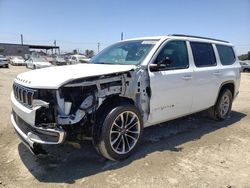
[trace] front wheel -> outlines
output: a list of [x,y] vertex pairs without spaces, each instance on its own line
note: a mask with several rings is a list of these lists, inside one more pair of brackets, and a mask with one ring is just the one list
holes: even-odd
[[107,111],[103,113],[102,118],[100,118],[99,127],[100,132],[97,127],[94,131],[99,131],[99,133],[95,139],[99,140],[95,145],[100,154],[101,154],[106,158],[112,160],[122,160],[130,156],[135,150],[139,144],[141,139],[143,129],[142,120],[140,113],[136,107],[132,105],[121,105]]
[[208,110],[209,115],[212,119],[220,121],[225,120],[230,113],[231,111],[232,104],[233,98],[232,93],[229,89],[225,89],[221,91],[217,100],[216,104]]

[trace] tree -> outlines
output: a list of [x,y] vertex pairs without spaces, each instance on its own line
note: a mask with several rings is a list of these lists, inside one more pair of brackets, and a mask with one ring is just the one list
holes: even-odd
[[239,59],[243,61],[246,60],[250,60],[250,52],[249,50],[247,54],[243,54],[239,56]]
[[73,54],[77,54],[77,50],[75,48],[73,51]]
[[86,49],[85,52],[85,56],[89,58],[92,58],[94,55],[94,51],[92,50]]

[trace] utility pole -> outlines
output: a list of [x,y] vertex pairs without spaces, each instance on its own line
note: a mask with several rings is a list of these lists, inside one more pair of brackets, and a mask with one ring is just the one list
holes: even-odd
[[23,35],[21,33],[21,45],[23,45]]
[[98,54],[100,50],[100,42],[98,42],[97,44]]
[[[56,46],[56,40],[54,40],[54,42],[55,48]],[[56,48],[55,49],[55,54],[56,52]]]
[[123,39],[123,32],[121,32],[121,42]]

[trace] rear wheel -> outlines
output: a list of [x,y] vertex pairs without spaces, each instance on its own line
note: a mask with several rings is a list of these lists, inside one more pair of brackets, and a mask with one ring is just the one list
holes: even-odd
[[36,69],[36,67],[37,66],[33,65],[33,69]]
[[94,137],[96,147],[100,154],[106,158],[112,160],[122,160],[130,156],[136,149],[140,142],[143,129],[142,123],[142,119],[140,113],[135,106],[131,105],[120,105],[104,112],[98,124],[93,131],[100,132]]
[[209,115],[212,119],[221,121],[226,119],[228,115],[229,115],[231,111],[232,103],[233,98],[232,93],[229,89],[226,89],[222,90],[219,96],[215,105],[208,110]]

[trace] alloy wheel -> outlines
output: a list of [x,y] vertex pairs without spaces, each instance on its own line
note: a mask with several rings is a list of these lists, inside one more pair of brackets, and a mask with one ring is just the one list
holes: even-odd
[[113,150],[115,152],[119,154],[125,154],[132,150],[135,146],[138,141],[140,133],[140,122],[138,117],[134,112],[130,111],[127,111],[120,113],[113,122],[111,126],[110,133],[110,143]]

